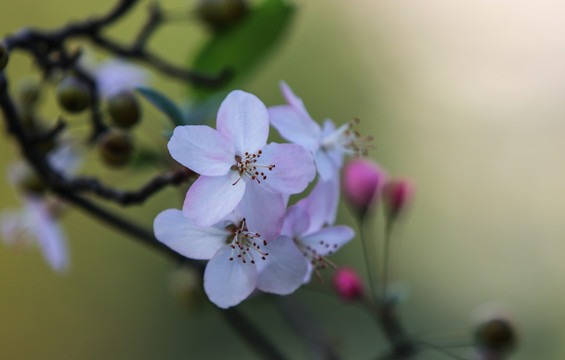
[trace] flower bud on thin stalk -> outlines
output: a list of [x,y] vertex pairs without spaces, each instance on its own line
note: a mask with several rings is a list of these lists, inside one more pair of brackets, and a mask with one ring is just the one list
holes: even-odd
[[358,158],[350,161],[345,167],[343,174],[343,188],[345,197],[359,217],[362,218],[377,204],[381,189],[386,180],[386,173],[381,167],[374,162],[363,158]]
[[345,267],[339,267],[334,274],[332,283],[334,289],[339,297],[346,302],[358,300],[364,295],[364,287],[362,279],[358,273],[353,269]]
[[372,270],[373,268],[371,258],[375,258],[374,254],[369,254],[369,246],[365,232],[366,216],[371,209],[377,204],[380,192],[386,178],[386,174],[384,170],[374,162],[366,159],[356,158],[345,165],[343,173],[343,189],[345,198],[350,204],[354,210],[359,221],[359,232],[363,248],[369,284],[371,291],[371,301],[376,295],[375,289],[376,283]]
[[391,222],[395,220],[406,211],[414,195],[414,186],[408,179],[395,179],[390,181],[384,186],[382,194],[383,202],[387,218],[387,221]]

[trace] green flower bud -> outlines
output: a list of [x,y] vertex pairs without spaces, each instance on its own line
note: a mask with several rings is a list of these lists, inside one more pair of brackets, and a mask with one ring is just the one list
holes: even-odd
[[506,319],[500,318],[494,318],[479,325],[475,332],[475,339],[478,347],[491,353],[502,355],[511,351],[515,348],[517,341],[516,333],[512,323]]
[[40,97],[41,91],[41,87],[39,83],[36,79],[26,78],[21,81],[18,85],[17,93],[19,101],[24,108],[33,107],[36,105]]
[[67,76],[61,80],[57,86],[56,91],[56,96],[60,106],[67,111],[73,113],[78,113],[86,109],[91,104],[91,97],[89,89],[85,83],[75,76]]
[[197,270],[187,266],[182,266],[177,269],[171,274],[170,285],[171,291],[174,298],[179,304],[188,310],[192,310],[203,304],[206,297],[205,296],[203,291],[202,276]]
[[201,21],[205,23],[215,30],[221,30],[233,24],[242,18],[247,13],[248,7],[246,0],[200,0],[197,5],[196,12]]
[[120,167],[126,165],[132,157],[133,149],[133,143],[132,139],[128,134],[121,132],[108,132],[100,139],[98,144],[100,156],[104,163],[113,167]]
[[4,70],[7,64],[9,59],[9,55],[8,51],[3,44],[0,44],[0,71]]
[[135,96],[130,91],[123,91],[110,97],[107,102],[109,115],[114,125],[121,128],[127,129],[138,123],[140,118],[140,109],[139,104]]

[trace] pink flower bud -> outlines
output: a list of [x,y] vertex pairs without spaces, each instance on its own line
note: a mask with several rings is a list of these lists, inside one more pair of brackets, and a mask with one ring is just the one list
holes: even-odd
[[414,187],[411,182],[405,179],[396,179],[388,182],[383,189],[383,200],[387,213],[390,218],[395,218],[403,211],[412,199],[414,192]]
[[336,292],[342,300],[347,301],[351,301],[359,299],[364,293],[364,288],[362,279],[356,271],[350,268],[345,268],[343,267],[336,270],[333,279],[333,286]]
[[384,170],[374,162],[366,159],[358,158],[351,161],[345,166],[343,176],[343,183],[344,195],[350,204],[363,216],[375,202],[386,179],[386,174]]

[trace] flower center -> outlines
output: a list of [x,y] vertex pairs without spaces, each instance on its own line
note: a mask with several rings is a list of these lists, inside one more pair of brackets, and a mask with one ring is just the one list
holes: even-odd
[[240,172],[240,177],[231,185],[234,185],[245,175],[254,180],[259,184],[261,183],[261,180],[266,180],[267,176],[262,169],[268,169],[270,172],[275,166],[274,164],[270,165],[260,164],[256,163],[261,156],[262,150],[257,151],[259,152],[251,154],[245,151],[244,157],[237,155],[235,157],[236,164],[232,166],[232,170],[236,170]]
[[[328,267],[328,265],[335,269],[338,267],[328,259],[312,246],[304,244],[300,239],[294,238],[294,242],[302,253],[309,261],[312,265],[315,273],[319,281],[322,282],[323,280],[321,276],[320,271]],[[325,254],[330,255],[338,248],[338,244],[331,244],[321,239],[319,243],[321,247],[326,249],[324,252]]]
[[366,156],[368,149],[372,146],[368,143],[372,141],[372,136],[361,136],[357,130],[353,130],[354,126],[359,123],[359,119],[356,118],[351,121],[341,126],[321,141],[321,148],[327,151],[338,148],[342,150],[344,153],[348,153],[352,155],[361,155]]
[[240,259],[244,264],[248,262],[255,264],[254,258],[259,255],[262,260],[266,260],[266,258],[269,254],[261,250],[261,246],[266,247],[268,242],[260,239],[260,234],[249,232],[247,228],[245,218],[243,218],[238,226],[232,225],[228,226],[227,229],[232,234],[229,236],[227,241],[230,245],[232,249],[232,255],[229,260]]

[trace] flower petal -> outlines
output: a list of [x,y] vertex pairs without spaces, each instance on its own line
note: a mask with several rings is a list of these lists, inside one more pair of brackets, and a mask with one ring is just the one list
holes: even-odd
[[332,254],[348,242],[355,236],[355,232],[350,227],[344,226],[337,226],[325,228],[315,233],[300,238],[300,242],[306,246],[308,246],[321,256],[327,256]]
[[185,217],[181,211],[176,209],[168,209],[158,214],[154,221],[154,232],[157,239],[170,248],[182,255],[186,257],[194,259],[207,260],[211,259],[218,250],[226,244],[226,239],[230,234],[227,230],[214,227],[208,227],[204,228],[196,226],[193,221]]
[[281,194],[268,191],[263,189],[261,185],[254,182],[249,182],[246,186],[246,191],[239,206],[243,215],[246,220],[247,226],[250,232],[256,232],[260,234],[262,240],[268,241],[276,239],[280,235],[280,231],[283,223],[286,209],[286,205]]
[[310,221],[308,229],[301,233],[311,233],[319,230],[325,225],[333,225],[336,215],[339,197],[339,184],[337,178],[327,181],[323,181],[319,178],[317,183],[308,196],[297,203],[296,206],[302,208],[308,215]]
[[183,207],[183,212],[185,216],[194,221],[196,225],[203,227],[214,225],[233,210],[241,200],[245,191],[245,182],[240,177],[238,172],[231,171],[227,174],[222,176],[200,176],[189,189],[186,196]]
[[302,284],[308,269],[306,259],[298,249],[291,238],[286,236],[282,236],[268,244],[267,249],[269,254],[266,258],[265,265],[261,265],[258,280],[258,287],[261,291],[283,295],[289,294],[293,292]]
[[338,169],[332,160],[327,151],[322,149],[318,149],[315,153],[315,161],[318,172],[320,176],[323,181],[329,181],[330,179],[338,177]]
[[321,135],[321,130],[318,124],[308,116],[305,116],[289,105],[281,105],[268,108],[270,122],[272,126],[276,128],[280,135],[288,141],[304,146],[311,151],[315,151],[319,146]]
[[233,257],[231,247],[225,246],[219,250],[207,264],[204,275],[204,289],[210,300],[220,308],[227,308],[238,304],[250,295],[257,285],[257,267],[249,262],[245,263],[238,259],[228,260]]
[[197,125],[176,126],[167,147],[172,157],[181,164],[197,173],[208,176],[215,176],[227,174],[231,166],[235,164],[235,153],[232,142],[215,130],[207,126]]
[[295,205],[288,208],[286,214],[283,227],[280,234],[294,238],[305,234],[310,227],[310,218],[308,213],[304,207],[299,206]]
[[272,191],[287,194],[294,194],[302,192],[314,178],[316,173],[310,152],[300,145],[271,143],[264,147],[261,157],[261,163],[265,165],[276,165],[271,171],[266,172],[267,178],[260,183]]
[[61,228],[56,221],[48,211],[45,203],[41,200],[28,198],[26,201],[26,206],[28,210],[27,214],[32,217],[33,229],[39,247],[44,258],[53,270],[60,273],[67,271],[69,267],[69,259],[67,246],[65,236]]
[[267,110],[264,104],[255,95],[239,90],[235,90],[228,94],[222,103],[218,111],[216,128],[222,134],[233,141],[237,154],[242,155],[246,152],[255,153],[265,145],[268,137],[269,129],[269,122]]

